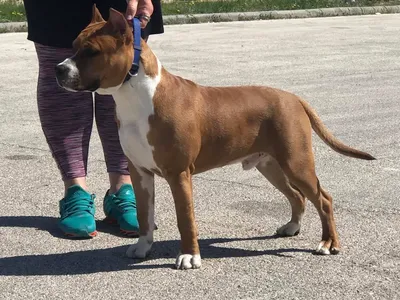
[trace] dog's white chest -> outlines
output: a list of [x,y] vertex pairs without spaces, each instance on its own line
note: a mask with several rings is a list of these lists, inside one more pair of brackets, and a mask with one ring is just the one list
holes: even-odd
[[134,165],[143,167],[150,170],[153,169],[157,169],[156,163],[153,158],[153,147],[148,143],[147,136],[149,132],[150,128],[147,120],[140,120],[135,122],[129,123],[121,123],[119,131],[119,135],[122,148],[125,154]]
[[120,142],[124,153],[132,163],[136,166],[145,168],[149,170],[154,169],[159,170],[154,160],[153,155],[154,148],[148,143],[148,134],[150,130],[149,117],[154,114],[153,98],[157,85],[160,80],[159,76],[155,78],[149,78],[139,73],[133,83],[129,82],[125,84],[113,95],[116,103],[116,114],[120,123],[119,134]]

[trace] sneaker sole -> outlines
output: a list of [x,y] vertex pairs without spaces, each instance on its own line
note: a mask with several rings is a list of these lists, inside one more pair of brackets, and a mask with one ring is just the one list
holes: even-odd
[[92,238],[97,236],[98,232],[97,231],[93,231],[95,232],[89,233],[86,235],[80,235],[72,233],[64,233],[65,236],[71,238]]
[[[137,231],[128,230],[121,228],[120,229],[120,233],[125,236],[132,237],[137,237],[139,236],[139,232]],[[111,225],[118,226],[119,224],[117,220],[113,218],[107,217],[104,220],[106,223]]]
[[[119,225],[116,219],[111,218],[107,217],[104,220],[102,220],[108,224],[113,225]],[[158,227],[156,223],[155,226],[154,230],[158,230]]]
[[136,231],[132,231],[128,230],[120,229],[120,233],[124,235],[124,236],[131,237],[139,237],[139,233]]
[[107,223],[107,224],[114,225],[118,225],[118,224],[117,220],[109,217],[106,217],[103,221]]

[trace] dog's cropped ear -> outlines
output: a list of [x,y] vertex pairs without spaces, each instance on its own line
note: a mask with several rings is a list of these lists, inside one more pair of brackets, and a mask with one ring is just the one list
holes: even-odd
[[102,17],[99,11],[96,6],[96,4],[94,4],[92,8],[92,16],[91,23],[94,23],[101,22],[105,21]]
[[107,23],[108,23],[112,26],[115,31],[120,32],[123,36],[128,30],[129,32],[129,26],[123,14],[112,8],[110,8],[109,13],[109,18]]

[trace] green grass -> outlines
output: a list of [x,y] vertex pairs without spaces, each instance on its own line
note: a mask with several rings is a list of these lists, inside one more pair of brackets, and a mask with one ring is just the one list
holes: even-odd
[[228,0],[206,1],[181,0],[168,3],[162,3],[163,15],[180,14],[192,14],[211,13],[234,12],[259,11],[276,10],[284,10],[303,9],[320,8],[337,7],[358,6],[391,5],[400,4],[400,1],[390,1],[356,0],[356,3],[349,3],[344,0]]
[[23,4],[22,4],[15,0],[7,0],[4,2],[0,2],[0,22],[17,22],[24,21],[26,20],[24,7]]
[[[182,14],[186,15],[191,14],[212,13],[257,11],[274,10],[283,10],[302,9],[321,8],[334,7],[357,6],[388,5],[395,5],[400,4],[400,0],[358,0],[354,3],[349,3],[344,0],[225,0],[207,1],[185,0],[179,0],[168,3],[162,3],[163,14],[167,15]],[[25,12],[23,4],[16,0],[6,0],[0,3],[0,22],[13,22],[26,21]]]

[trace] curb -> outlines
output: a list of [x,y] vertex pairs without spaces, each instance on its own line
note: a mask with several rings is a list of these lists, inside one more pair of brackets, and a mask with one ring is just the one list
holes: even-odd
[[205,23],[214,22],[224,22],[239,21],[260,20],[283,19],[306,18],[325,17],[365,15],[382,14],[387,14],[400,13],[400,5],[394,6],[383,6],[361,7],[348,7],[326,8],[302,10],[285,10],[271,11],[249,12],[228,13],[208,14],[182,15],[178,15],[164,16],[164,25],[183,24]]
[[[382,6],[360,7],[348,7],[326,8],[302,10],[279,10],[271,11],[224,13],[208,14],[180,15],[173,15],[163,16],[164,25],[189,24],[220,22],[245,21],[256,20],[288,19],[301,18],[331,17],[340,16],[372,15],[375,14],[389,14],[400,13],[400,5],[396,5],[394,6]],[[27,32],[27,22],[11,22],[9,23],[0,23],[0,33],[5,32]]]
[[27,30],[27,23],[25,22],[8,22],[6,23],[0,23],[0,35],[1,33],[18,32],[26,32]]

